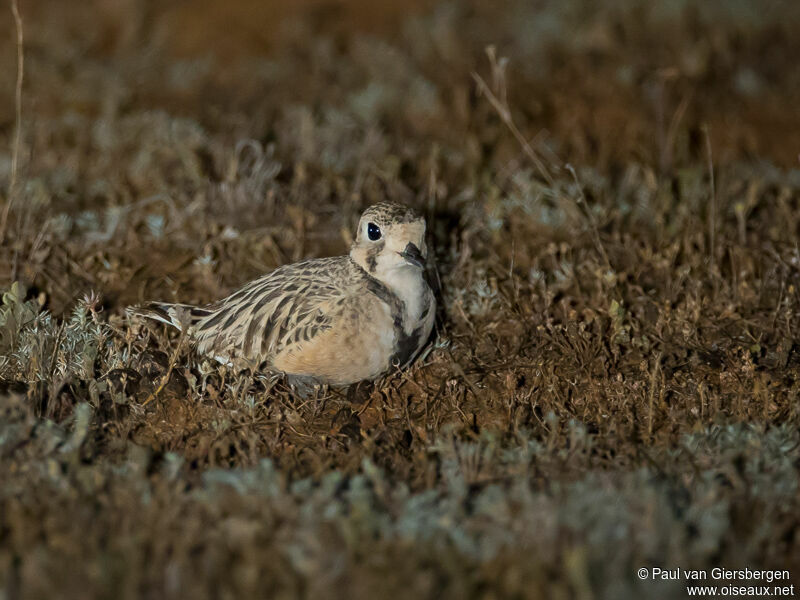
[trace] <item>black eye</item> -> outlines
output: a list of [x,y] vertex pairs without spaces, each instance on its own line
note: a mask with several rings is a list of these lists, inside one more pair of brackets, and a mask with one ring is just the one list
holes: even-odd
[[372,241],[377,241],[381,236],[381,231],[379,227],[374,223],[370,222],[367,226],[367,232],[368,238]]

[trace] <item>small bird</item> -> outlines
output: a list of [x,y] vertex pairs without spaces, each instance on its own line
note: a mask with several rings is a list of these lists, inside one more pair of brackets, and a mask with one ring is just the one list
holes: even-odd
[[130,310],[132,314],[152,318],[180,329],[184,327],[200,353],[212,356],[223,363],[240,368],[281,372],[287,375],[290,383],[306,386],[313,384],[344,386],[365,380],[374,380],[392,369],[408,365],[417,355],[430,336],[435,316],[435,297],[424,275],[427,252],[424,220],[408,207],[389,201],[368,207],[361,216],[355,239],[347,256],[313,259],[282,266],[246,285],[226,298],[202,307],[177,304],[153,303]]

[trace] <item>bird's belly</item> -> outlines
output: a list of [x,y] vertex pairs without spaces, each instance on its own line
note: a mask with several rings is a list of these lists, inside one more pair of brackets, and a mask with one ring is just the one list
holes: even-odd
[[396,334],[392,317],[387,307],[376,304],[372,309],[361,314],[355,314],[309,342],[295,346],[277,354],[272,361],[272,367],[287,374],[308,376],[333,385],[347,385],[361,381],[375,379],[390,368],[396,345]]

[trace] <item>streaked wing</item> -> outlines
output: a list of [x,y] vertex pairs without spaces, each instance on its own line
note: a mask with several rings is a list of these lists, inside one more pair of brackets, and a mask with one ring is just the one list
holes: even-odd
[[329,329],[343,307],[347,295],[346,288],[335,274],[343,269],[341,258],[306,261],[282,267],[248,284],[227,298],[206,308],[210,313],[196,323],[193,334],[197,341],[200,352],[244,360],[257,365],[292,344],[309,340]]

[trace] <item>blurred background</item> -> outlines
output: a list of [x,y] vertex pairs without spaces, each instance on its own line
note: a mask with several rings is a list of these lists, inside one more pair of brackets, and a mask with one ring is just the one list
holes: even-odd
[[[633,160],[664,174],[712,155],[715,165],[748,159],[796,169],[800,144],[800,72],[793,63],[800,49],[797,32],[800,7],[791,0],[715,2],[621,0],[613,3],[528,1],[462,2],[273,1],[89,0],[80,3],[20,0],[26,38],[21,168],[30,193],[43,186],[64,227],[76,232],[76,218],[97,219],[94,209],[123,206],[164,193],[215,193],[197,184],[231,182],[242,154],[253,153],[236,144],[248,139],[270,155],[245,158],[245,162],[272,160],[279,171],[239,195],[269,195],[269,182],[283,182],[301,205],[343,199],[354,207],[384,194],[386,185],[406,188],[399,200],[425,191],[435,162],[444,198],[471,192],[467,184],[488,176],[507,180],[521,167],[530,168],[519,139],[528,140],[549,163],[591,166],[615,177]],[[3,33],[0,59],[0,183],[9,181],[11,140],[14,125],[15,37],[9,9],[0,18]],[[475,82],[476,73],[506,106],[519,134],[515,137]],[[246,223],[265,226],[276,218],[271,203]],[[75,296],[66,289],[51,294],[57,311]],[[143,299],[127,284],[119,291],[126,302]],[[23,267],[7,264],[6,275]],[[42,276],[28,271],[28,281]]]
[[[800,563],[800,168],[800,3],[796,0],[404,0],[19,0],[25,35],[20,146],[15,146],[16,34],[8,0],[0,8],[0,217],[0,394],[0,598],[217,597],[377,597],[686,598],[683,583],[639,580],[638,568],[796,568]],[[373,385],[302,401],[278,381],[205,363],[163,328],[142,326],[123,317],[126,306],[150,300],[208,304],[282,263],[346,252],[359,214],[367,204],[388,199],[412,205],[427,217],[432,277],[440,286],[436,335],[414,366]],[[9,190],[15,149],[19,156],[15,187]]]
[[[90,0],[76,4],[50,0],[20,1],[28,39],[26,103],[47,114],[65,109],[88,117],[103,109],[124,114],[138,107],[173,109],[202,118],[237,109],[255,116],[289,110],[289,104],[323,102],[337,107],[361,99],[382,119],[426,117],[418,126],[427,133],[453,118],[462,118],[474,89],[470,71],[487,72],[484,49],[489,43],[510,60],[511,93],[526,130],[546,129],[571,151],[588,161],[634,154],[649,158],[668,128],[690,131],[707,122],[719,159],[757,153],[796,167],[798,76],[791,59],[796,56],[798,8],[791,0],[712,2],[623,0],[604,4],[585,1],[471,2],[325,0],[279,1],[235,0],[223,4],[209,0]],[[8,130],[13,113],[10,95],[15,71],[13,46],[4,48],[2,127]],[[390,99],[400,81],[413,85],[403,88],[404,104],[424,109],[422,114],[392,111]],[[251,119],[248,124],[249,137],[268,137],[275,124]],[[5,43],[13,44],[10,13],[3,16]]]

